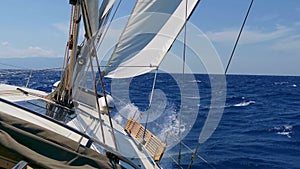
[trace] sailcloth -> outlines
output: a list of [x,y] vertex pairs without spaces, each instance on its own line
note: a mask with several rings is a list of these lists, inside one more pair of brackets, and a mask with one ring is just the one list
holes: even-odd
[[100,22],[102,22],[106,16],[107,16],[109,12],[112,8],[115,2],[115,0],[103,0],[102,5],[100,7],[99,12],[99,16]]
[[161,62],[185,24],[199,0],[137,0],[136,4],[126,26],[114,51],[105,68],[104,73],[106,77],[115,78],[125,78],[137,76],[151,71],[157,68]]
[[97,0],[93,0],[91,1],[86,1],[88,13],[89,21],[93,36],[98,30],[99,22],[98,14],[99,16],[98,11],[99,1]]

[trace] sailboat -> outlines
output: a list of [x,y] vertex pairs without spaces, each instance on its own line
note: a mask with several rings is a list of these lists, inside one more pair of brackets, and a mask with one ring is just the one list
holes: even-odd
[[[104,0],[99,2],[95,0],[70,0],[71,10],[69,38],[66,47],[64,72],[62,77],[53,92],[49,93],[32,89],[4,84],[0,84],[0,165],[4,168],[20,167],[47,168],[161,168],[159,164],[168,145],[139,122],[137,112],[127,112],[129,119],[124,127],[111,117],[111,112],[114,108],[113,99],[106,90],[103,78],[118,79],[135,77],[153,71],[157,72],[159,66],[200,0],[137,0],[120,37],[113,50],[105,66],[101,65],[99,60],[101,53],[97,48],[102,42],[110,25],[110,20],[118,9],[118,2],[114,0]],[[79,36],[80,24],[84,25],[84,33],[83,42],[79,43]],[[152,98],[155,84],[155,75],[151,96]]]

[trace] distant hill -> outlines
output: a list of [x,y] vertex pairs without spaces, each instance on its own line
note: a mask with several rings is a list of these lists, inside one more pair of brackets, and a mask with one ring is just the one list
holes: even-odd
[[55,68],[62,67],[63,63],[63,57],[47,57],[49,58],[43,57],[33,57],[31,58],[0,58],[0,69],[40,69]]

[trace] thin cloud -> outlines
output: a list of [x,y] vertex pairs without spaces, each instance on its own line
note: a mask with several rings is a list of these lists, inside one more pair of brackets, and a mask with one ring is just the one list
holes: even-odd
[[[277,26],[277,28],[273,31],[266,32],[266,31],[257,30],[253,30],[247,29],[242,32],[242,35],[240,40],[240,44],[252,44],[256,43],[269,41],[280,38],[284,37],[289,34],[292,30],[293,29],[282,26]],[[226,31],[216,32],[208,32],[207,34],[208,38],[214,42],[225,43],[227,43],[235,41],[239,32],[239,30],[224,30]]]
[[272,13],[270,14],[266,14],[262,16],[254,18],[258,21],[261,22],[265,22],[277,20],[280,16],[280,15],[276,13]]
[[300,26],[300,22],[295,22],[294,25],[296,26]]
[[51,50],[44,49],[40,47],[36,46],[31,46],[27,48],[23,49],[20,49],[14,48],[8,45],[4,46],[1,46],[0,49],[0,58],[10,58],[12,57],[17,58],[34,57],[58,57],[58,54],[55,52]]
[[60,32],[64,34],[67,34],[69,29],[68,23],[53,23],[52,26]]
[[9,42],[5,41],[6,42],[2,42],[1,45],[4,46],[8,46],[9,44]]
[[[63,22],[59,23],[53,23],[52,26],[61,34],[63,34],[67,36],[68,35],[70,26],[69,27],[69,22]],[[85,33],[83,24],[81,24],[79,30],[79,41],[80,43],[83,39]]]
[[292,52],[294,51],[298,53],[300,52],[299,45],[300,47],[300,35],[291,35],[289,36],[288,36],[282,39],[275,43],[271,46],[271,49],[279,51],[283,51]]

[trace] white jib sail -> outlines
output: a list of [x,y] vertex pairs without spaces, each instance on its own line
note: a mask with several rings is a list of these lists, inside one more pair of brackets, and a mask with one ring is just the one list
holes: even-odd
[[137,76],[154,70],[158,67],[171,46],[183,27],[186,21],[199,1],[199,0],[176,0],[138,0],[120,39],[112,55],[107,64],[107,66],[104,71],[107,77],[114,78],[125,78]]

